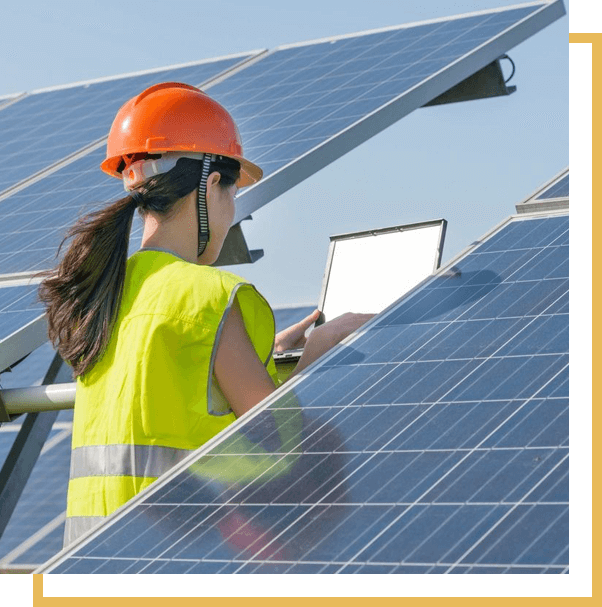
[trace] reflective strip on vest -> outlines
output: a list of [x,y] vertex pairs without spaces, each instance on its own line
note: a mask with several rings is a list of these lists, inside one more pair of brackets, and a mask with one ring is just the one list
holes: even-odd
[[188,456],[193,451],[189,450],[157,446],[121,444],[123,445],[98,445],[78,447],[72,450],[71,458],[70,479],[94,476],[124,476],[147,477],[159,477]]

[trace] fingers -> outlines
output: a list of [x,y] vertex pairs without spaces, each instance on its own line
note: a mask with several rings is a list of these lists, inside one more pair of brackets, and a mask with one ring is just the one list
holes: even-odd
[[307,329],[319,316],[319,311],[315,309],[309,316],[297,323],[278,333],[275,339],[275,352],[279,352],[295,348],[303,347],[306,341],[304,334]]
[[313,323],[317,320],[320,314],[319,310],[317,308],[309,315],[304,319],[299,322],[295,325],[304,331]]

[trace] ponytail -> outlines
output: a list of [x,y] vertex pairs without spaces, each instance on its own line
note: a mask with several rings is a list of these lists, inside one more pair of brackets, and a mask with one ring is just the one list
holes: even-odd
[[[165,217],[169,215],[178,201],[196,189],[201,178],[201,161],[182,157],[172,170],[148,179],[129,195],[106,207],[82,218],[70,229],[59,250],[68,239],[74,238],[56,270],[40,273],[45,278],[39,288],[39,297],[47,309],[49,339],[62,358],[71,365],[76,377],[88,371],[102,355],[109,340],[121,301],[125,279],[129,238],[134,212],[138,207],[143,218],[149,211]],[[238,180],[240,165],[236,160],[221,157],[211,163],[210,171],[220,171],[220,187],[228,187]]]
[[48,328],[49,338],[63,359],[73,367],[74,375],[79,376],[95,363],[107,344],[114,319],[120,303],[124,284],[130,231],[136,204],[135,197],[127,196],[109,206],[81,218],[69,231],[61,246],[70,238],[74,239],[56,271],[44,273],[47,277],[39,287],[39,299],[47,305]]

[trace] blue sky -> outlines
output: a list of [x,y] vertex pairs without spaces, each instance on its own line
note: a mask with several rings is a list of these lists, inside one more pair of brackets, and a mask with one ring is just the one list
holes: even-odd
[[[568,17],[563,18],[509,52],[517,67],[512,83],[519,88],[513,96],[419,109],[253,214],[253,221],[242,223],[250,248],[263,248],[266,254],[257,264],[227,268],[253,281],[273,305],[317,302],[326,257],[329,235],[443,217],[449,221],[443,261],[456,254],[514,211],[514,205],[568,164]],[[517,4],[516,0],[449,1],[445,0],[402,1],[376,0],[366,3],[308,1],[293,4],[267,0],[250,3],[236,0],[220,5],[204,1],[174,0],[168,3],[151,0],[136,6],[116,1],[43,3],[26,0],[4,8],[0,34],[13,59],[0,64],[0,95],[251,50],[495,7]]]

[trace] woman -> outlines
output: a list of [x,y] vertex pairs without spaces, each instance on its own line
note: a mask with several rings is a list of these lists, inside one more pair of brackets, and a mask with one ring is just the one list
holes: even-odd
[[[79,220],[67,235],[73,239],[57,270],[41,284],[40,295],[47,307],[50,340],[73,369],[77,384],[65,541],[66,545],[117,509],[155,479],[277,389],[272,350],[302,346],[306,329],[317,317],[317,312],[277,336],[274,345],[274,319],[269,305],[253,287],[237,276],[209,266],[216,260],[234,217],[236,190],[259,181],[262,169],[245,159],[237,127],[226,110],[195,87],[178,83],[163,83],[150,87],[121,107],[112,126],[102,170],[123,180],[128,196]],[[296,371],[302,370],[370,317],[348,314],[311,332]],[[129,233],[136,208],[145,222],[141,249],[127,260]]]

